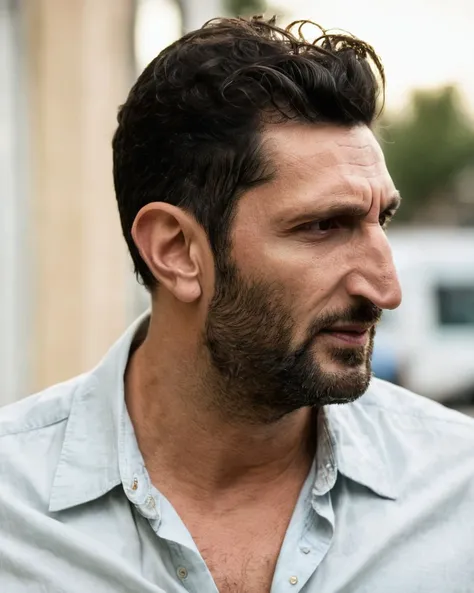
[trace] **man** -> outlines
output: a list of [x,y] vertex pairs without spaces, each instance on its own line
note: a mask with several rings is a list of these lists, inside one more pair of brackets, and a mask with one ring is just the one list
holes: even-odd
[[402,296],[384,230],[400,201],[371,128],[376,116],[381,65],[371,47],[352,37],[323,35],[317,42],[304,41],[303,30],[283,31],[272,22],[223,19],[211,23],[171,45],[144,70],[121,109],[113,143],[115,187],[123,230],[138,274],[152,295],[152,310],[133,325],[93,371],[2,410],[0,424],[0,590],[10,593],[36,592],[297,593],[474,592],[473,421],[387,383],[371,379],[370,361],[375,328],[383,309],[397,308]]

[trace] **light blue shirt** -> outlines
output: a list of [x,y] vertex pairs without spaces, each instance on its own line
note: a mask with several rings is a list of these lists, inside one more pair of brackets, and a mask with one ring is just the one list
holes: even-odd
[[[0,593],[216,593],[216,586],[190,534],[172,506],[150,482],[125,405],[123,377],[132,340],[143,318],[132,326],[93,371],[0,410]],[[474,421],[385,382],[374,380],[366,394],[353,404],[323,408],[318,416],[318,442],[316,459],[297,503],[277,563],[271,593],[474,593]]]

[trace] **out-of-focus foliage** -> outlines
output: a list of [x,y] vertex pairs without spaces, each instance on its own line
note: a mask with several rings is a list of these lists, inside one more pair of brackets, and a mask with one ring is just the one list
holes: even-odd
[[267,2],[264,0],[225,0],[224,5],[229,14],[236,16],[250,16],[254,15],[263,14],[267,7]]
[[420,219],[419,213],[432,205],[435,201],[452,200],[455,208],[457,183],[463,173],[474,168],[474,128],[471,121],[463,109],[457,90],[451,86],[435,91],[418,91],[413,94],[409,109],[396,115],[391,114],[384,117],[378,130],[378,136],[385,154],[388,167],[398,189],[403,197],[403,206],[400,212],[399,220]]

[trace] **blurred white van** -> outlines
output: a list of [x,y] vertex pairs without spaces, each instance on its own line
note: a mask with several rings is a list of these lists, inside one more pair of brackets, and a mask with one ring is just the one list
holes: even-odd
[[383,377],[384,370],[382,362],[392,361],[391,373],[395,370],[400,384],[418,393],[442,402],[467,401],[474,402],[474,228],[438,229],[396,229],[388,232],[403,291],[403,303],[397,310],[385,313],[377,333],[374,361],[374,373]]

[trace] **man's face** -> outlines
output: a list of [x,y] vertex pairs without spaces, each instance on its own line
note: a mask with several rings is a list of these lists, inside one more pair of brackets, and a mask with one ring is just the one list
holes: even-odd
[[239,200],[231,234],[231,252],[216,279],[216,288],[207,319],[206,340],[216,374],[222,386],[220,398],[248,417],[275,418],[304,406],[315,406],[352,401],[366,391],[371,377],[370,361],[376,324],[383,310],[398,307],[401,299],[400,289],[383,226],[398,207],[399,198],[386,168],[381,150],[371,131],[364,126],[350,129],[292,124],[269,128],[264,134],[264,147],[277,173],[273,180],[249,191]]

